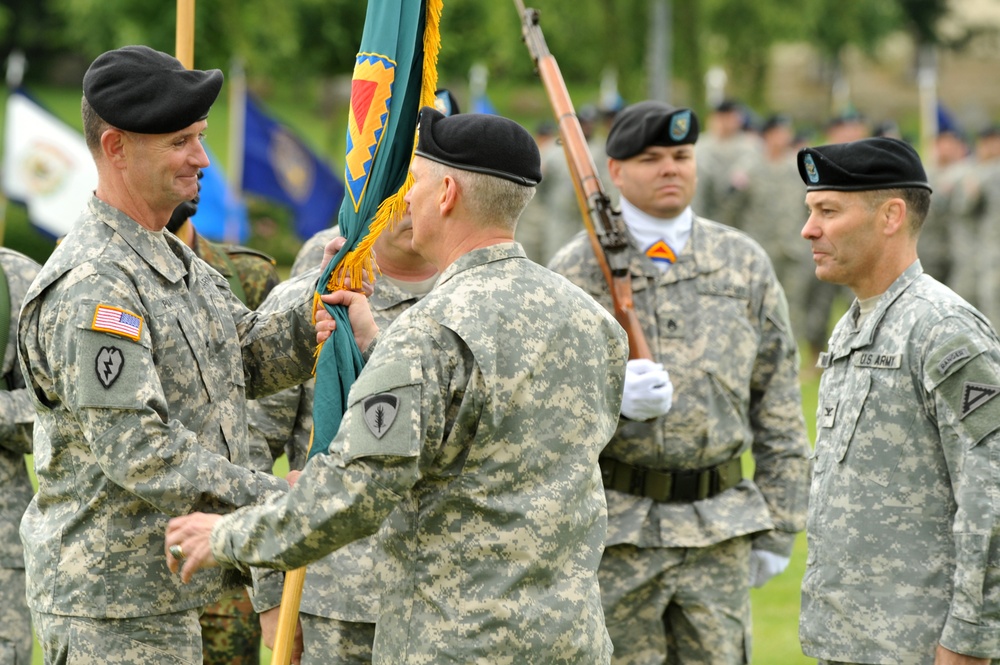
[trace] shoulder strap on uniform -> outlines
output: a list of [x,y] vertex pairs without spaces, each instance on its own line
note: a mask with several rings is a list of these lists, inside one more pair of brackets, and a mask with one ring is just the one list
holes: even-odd
[[[9,338],[9,331],[11,318],[10,301],[10,295],[6,275],[1,264],[0,264],[0,366],[2,366]],[[9,379],[9,375],[5,374],[0,388],[6,389],[10,390]]]

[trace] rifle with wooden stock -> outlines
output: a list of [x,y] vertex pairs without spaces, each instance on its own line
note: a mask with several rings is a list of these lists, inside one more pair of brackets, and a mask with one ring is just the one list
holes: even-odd
[[653,359],[634,308],[629,267],[629,236],[620,212],[614,209],[598,176],[594,162],[556,60],[549,51],[539,23],[539,12],[535,9],[526,9],[522,0],[513,0],[521,16],[523,38],[546,90],[558,124],[560,137],[565,153],[586,230],[599,265],[609,286],[616,319],[628,334],[631,359],[642,358]]

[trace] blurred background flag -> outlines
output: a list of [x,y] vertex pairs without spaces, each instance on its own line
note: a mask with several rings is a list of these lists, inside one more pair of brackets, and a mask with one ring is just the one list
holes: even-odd
[[201,181],[200,200],[196,214],[192,218],[192,222],[200,233],[211,240],[219,242],[244,243],[248,240],[250,233],[249,219],[245,204],[235,191],[229,186],[212,152],[205,145],[211,164],[204,170],[204,175]]
[[470,68],[470,86],[471,112],[475,113],[490,114],[498,113],[489,99],[486,91],[488,79],[488,69],[484,64],[476,63]]
[[[408,172],[413,153],[419,108],[434,105],[437,82],[437,58],[440,47],[441,0],[382,0],[368,3],[364,29],[352,79],[345,162],[347,194],[338,218],[341,233],[347,240],[342,250],[332,259],[319,283],[323,293],[338,289],[344,281],[353,288],[360,288],[363,268],[376,275],[371,246],[382,229],[398,220],[406,209],[402,198],[413,182]],[[345,307],[327,307],[338,323],[330,342],[321,346],[315,372],[314,428],[310,456],[325,452],[338,430],[345,409],[348,392],[364,363],[354,341]]]
[[303,239],[308,239],[317,232],[332,226],[344,196],[344,186],[328,165],[287,128],[264,112],[248,93],[245,97],[245,107],[243,140],[242,191],[259,195],[290,207],[294,212],[296,234]]
[[97,185],[97,170],[84,138],[80,133],[45,109],[22,89],[16,89],[7,97],[2,170],[3,193],[10,199],[25,204],[32,224],[55,238],[65,235],[74,225]]

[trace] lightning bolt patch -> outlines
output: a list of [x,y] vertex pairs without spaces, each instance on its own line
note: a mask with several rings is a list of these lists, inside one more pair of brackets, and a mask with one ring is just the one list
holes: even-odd
[[121,374],[124,362],[124,357],[120,349],[116,347],[102,347],[97,354],[95,361],[95,370],[99,381],[107,390],[116,381]]

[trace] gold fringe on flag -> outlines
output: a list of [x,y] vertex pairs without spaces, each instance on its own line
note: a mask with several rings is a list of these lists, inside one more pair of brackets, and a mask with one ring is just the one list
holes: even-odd
[[[363,273],[366,273],[373,282],[377,271],[373,248],[375,240],[384,229],[390,228],[402,218],[406,209],[404,197],[413,184],[412,175],[408,173],[400,189],[380,203],[366,235],[353,250],[348,253],[331,275],[327,290],[332,291],[342,289],[361,290]],[[440,22],[444,0],[427,0],[425,28],[423,38],[423,63],[420,99],[420,107],[433,106],[438,79],[437,66],[441,43]],[[416,149],[416,137],[413,143]]]

